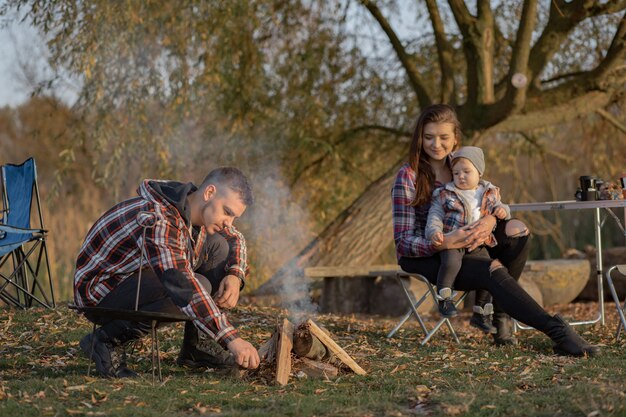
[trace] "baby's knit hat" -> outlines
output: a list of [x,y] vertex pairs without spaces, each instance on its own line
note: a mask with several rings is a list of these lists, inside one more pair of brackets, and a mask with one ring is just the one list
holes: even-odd
[[484,155],[482,149],[478,147],[470,146],[464,146],[457,151],[452,154],[452,158],[451,163],[454,163],[455,160],[459,158],[465,158],[469,160],[476,168],[481,176],[483,175],[485,167]]

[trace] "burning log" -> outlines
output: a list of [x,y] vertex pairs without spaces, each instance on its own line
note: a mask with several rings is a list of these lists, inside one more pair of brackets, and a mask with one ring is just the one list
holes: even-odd
[[[294,334],[294,343],[293,352],[299,357],[311,359],[317,361],[330,358],[331,354],[323,343],[319,339],[311,333],[307,321],[299,325]],[[329,334],[328,330],[321,328],[325,333]]]
[[274,362],[276,354],[276,349],[278,334],[276,330],[269,339],[259,348],[258,353],[261,361],[265,361],[269,363]]
[[326,378],[335,377],[338,375],[338,369],[332,365],[308,359],[304,357],[300,358],[302,365],[301,369],[307,376],[315,378],[318,377]]
[[310,318],[307,322],[311,333],[319,338],[321,342],[325,344],[327,348],[331,351],[343,362],[358,375],[365,375],[366,373],[338,344],[318,327]]
[[278,346],[276,359],[277,363],[276,380],[280,385],[286,385],[291,371],[291,353],[293,346],[293,339],[294,325],[288,320],[284,318],[282,326],[279,327],[278,336]]

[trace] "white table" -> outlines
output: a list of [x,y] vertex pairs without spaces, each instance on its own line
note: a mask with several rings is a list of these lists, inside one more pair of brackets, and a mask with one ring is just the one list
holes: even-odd
[[[573,201],[557,201],[530,203],[510,204],[511,212],[529,211],[569,210],[594,209],[595,218],[595,242],[597,250],[596,253],[596,270],[598,289],[599,312],[596,318],[589,320],[570,322],[571,325],[593,324],[599,322],[603,326],[605,322],[604,293],[603,287],[601,230],[603,223],[600,217],[600,210],[604,209],[624,207],[624,223],[626,223],[626,200],[609,200],[587,201]],[[530,329],[531,327],[522,326],[517,324],[520,329]]]

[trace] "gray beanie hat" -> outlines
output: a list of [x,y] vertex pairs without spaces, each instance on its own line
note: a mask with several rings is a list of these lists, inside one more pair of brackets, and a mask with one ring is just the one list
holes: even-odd
[[481,176],[483,175],[485,167],[484,156],[482,149],[478,147],[470,146],[464,146],[457,151],[452,154],[451,164],[452,163],[459,158],[465,158],[469,160],[476,168]]

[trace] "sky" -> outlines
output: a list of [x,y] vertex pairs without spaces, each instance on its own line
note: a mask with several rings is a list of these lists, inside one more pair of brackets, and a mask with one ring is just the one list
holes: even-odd
[[37,35],[24,25],[20,25],[14,22],[3,21],[0,27],[0,106],[15,106],[25,101],[28,97],[28,92],[24,82],[20,81],[18,59],[18,50],[17,46],[23,42],[29,41]]
[[[0,106],[17,106],[28,100],[30,93],[39,81],[50,78],[52,71],[47,63],[46,57],[48,52],[43,40],[36,30],[26,23],[21,22],[16,18],[4,18],[0,22]],[[54,94],[70,105],[76,97],[74,86],[66,82],[56,90]]]

